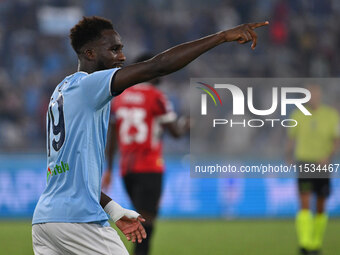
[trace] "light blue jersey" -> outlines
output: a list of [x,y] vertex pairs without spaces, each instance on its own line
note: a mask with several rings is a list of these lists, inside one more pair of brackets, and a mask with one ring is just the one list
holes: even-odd
[[87,74],[83,72],[78,72],[65,78],[56,88],[52,95],[49,105],[47,115],[47,185],[37,204],[33,217],[33,224],[49,222],[106,222],[108,218],[100,204],[101,188],[101,181],[104,165],[104,153],[109,119],[111,94],[110,85],[117,68]]

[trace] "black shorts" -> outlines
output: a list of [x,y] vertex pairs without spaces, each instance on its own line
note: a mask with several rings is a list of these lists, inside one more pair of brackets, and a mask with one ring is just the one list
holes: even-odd
[[[315,193],[318,197],[322,197],[327,198],[330,194],[330,180],[329,175],[325,176],[324,174],[324,176],[329,178],[305,178],[313,175],[308,175],[304,174],[304,175],[300,174],[298,180],[298,188],[300,193],[309,192]],[[307,162],[298,162],[297,164],[299,165],[308,164]]]
[[298,188],[300,193],[308,192],[312,192],[316,194],[318,197],[322,197],[327,198],[330,194],[330,179],[328,178],[299,178],[298,181]]
[[129,196],[136,210],[141,213],[145,212],[149,213],[153,215],[157,215],[158,211],[159,205],[162,189],[162,181],[163,173],[130,173],[123,177],[126,189]]

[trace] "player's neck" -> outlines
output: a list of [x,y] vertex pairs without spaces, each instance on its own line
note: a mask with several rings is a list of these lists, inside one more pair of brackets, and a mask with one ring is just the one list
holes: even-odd
[[78,65],[78,72],[82,71],[83,72],[89,73],[89,74],[94,72],[97,71],[95,67],[92,63],[84,62],[80,62],[79,60]]

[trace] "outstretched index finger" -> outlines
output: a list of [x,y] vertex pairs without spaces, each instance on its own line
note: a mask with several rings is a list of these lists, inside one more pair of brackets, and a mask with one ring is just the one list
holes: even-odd
[[263,22],[255,23],[250,23],[249,26],[252,30],[253,29],[264,26],[268,25],[270,23],[267,21]]

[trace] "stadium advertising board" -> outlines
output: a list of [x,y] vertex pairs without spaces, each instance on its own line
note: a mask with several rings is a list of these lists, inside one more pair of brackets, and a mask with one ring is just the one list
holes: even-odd
[[[295,179],[279,179],[269,178],[265,179],[219,178],[208,179],[192,178],[188,175],[189,162],[182,158],[178,156],[165,158],[167,171],[165,177],[165,182],[161,204],[161,218],[237,218],[294,217],[297,207],[297,203]],[[44,155],[14,155],[12,156],[1,156],[0,177],[0,218],[31,218],[38,199],[46,184],[46,174],[44,170],[46,161]],[[119,177],[117,169],[115,169],[114,183],[109,191],[110,196],[124,207],[132,208],[124,189],[122,181]],[[340,216],[340,179],[335,179],[333,183],[333,192],[328,204],[330,214]],[[250,164],[250,162],[239,162],[239,164]]]

